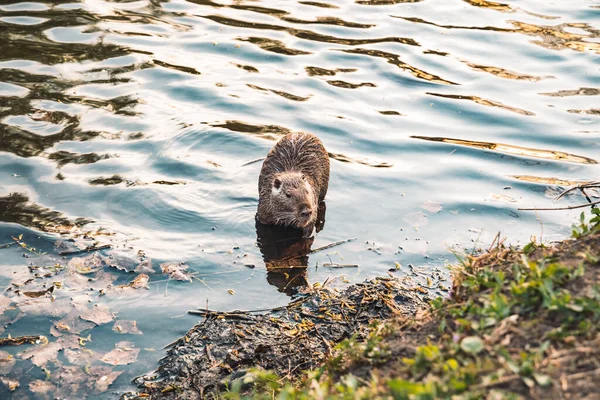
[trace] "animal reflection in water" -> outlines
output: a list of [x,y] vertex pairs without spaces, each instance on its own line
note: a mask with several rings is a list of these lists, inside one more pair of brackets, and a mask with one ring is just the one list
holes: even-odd
[[[263,224],[256,220],[257,241],[267,269],[267,281],[272,285],[277,287],[279,292],[292,296],[298,293],[298,289],[308,285],[307,276],[308,257],[314,240],[314,235],[310,237],[303,237],[303,229]],[[320,232],[324,228],[326,207],[325,202],[320,202],[315,227],[316,232]]]

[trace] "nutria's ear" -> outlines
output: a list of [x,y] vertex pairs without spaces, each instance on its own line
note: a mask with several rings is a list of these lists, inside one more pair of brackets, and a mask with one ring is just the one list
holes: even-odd
[[279,189],[281,186],[281,180],[277,178],[276,178],[273,183],[273,186],[277,189]]

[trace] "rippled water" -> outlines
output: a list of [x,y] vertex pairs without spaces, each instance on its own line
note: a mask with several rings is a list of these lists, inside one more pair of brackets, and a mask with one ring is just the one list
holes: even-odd
[[[152,370],[164,353],[160,348],[185,333],[199,318],[186,314],[187,310],[208,305],[212,309],[260,308],[286,304],[290,298],[286,278],[270,279],[256,243],[255,215],[260,161],[282,133],[307,130],[319,136],[333,157],[325,227],[311,244],[313,248],[353,237],[357,240],[310,255],[305,279],[310,285],[336,276],[339,286],[386,273],[398,263],[403,264],[396,276],[411,275],[408,264],[433,275],[454,259],[448,251],[489,244],[499,230],[515,244],[527,242],[532,234],[549,241],[566,235],[579,210],[535,213],[517,208],[580,204],[584,199],[576,193],[554,205],[551,199],[561,188],[582,180],[599,179],[600,139],[600,6],[594,1],[381,0],[265,1],[156,0],[122,1],[99,0],[19,2],[3,0],[0,9],[0,243],[11,243],[22,234],[22,242],[49,253],[43,261],[16,245],[0,249],[0,285],[7,288],[31,275],[26,265],[69,261],[58,257],[57,239],[76,239],[76,244],[111,243],[114,249],[101,251],[133,269],[140,260],[153,263],[185,262],[198,279],[188,282],[169,281],[160,272],[150,277],[149,289],[99,297],[91,293],[92,303],[106,305],[118,320],[135,320],[143,335],[121,335],[112,331],[113,322],[82,332],[93,339],[86,347],[101,355],[125,339],[141,350],[137,361],[124,368],[105,396],[132,389],[130,378]],[[22,318],[5,328],[3,335],[43,334],[54,340],[49,327],[59,318],[31,311],[21,316],[18,296],[6,291],[13,303],[2,319]],[[26,348],[3,348],[18,358],[7,378],[21,380],[15,396],[45,391],[32,379],[47,379],[44,370],[18,354]],[[135,275],[106,266],[116,284],[129,282]],[[71,363],[61,355],[47,365],[50,376]],[[59,300],[83,293],[67,286],[53,293]],[[359,264],[359,268],[329,269],[323,263]]]

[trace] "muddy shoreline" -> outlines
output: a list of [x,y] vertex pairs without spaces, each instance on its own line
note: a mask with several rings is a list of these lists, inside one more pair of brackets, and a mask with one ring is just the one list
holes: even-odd
[[600,391],[600,384],[595,378],[600,370],[600,297],[597,283],[600,279],[600,233],[588,232],[548,246],[533,242],[521,249],[515,249],[499,239],[489,250],[477,255],[467,255],[455,268],[451,297],[425,300],[405,281],[393,278],[379,278],[337,291],[326,285],[312,288],[289,306],[263,313],[243,312],[220,313],[205,309],[206,318],[170,347],[155,375],[138,378],[140,392],[124,394],[122,399],[143,398],[197,399],[218,397],[226,392],[258,398],[285,392],[293,398],[316,395],[315,389],[336,399],[351,390],[360,398],[433,398],[460,394],[477,397],[495,395],[499,398],[591,398]]

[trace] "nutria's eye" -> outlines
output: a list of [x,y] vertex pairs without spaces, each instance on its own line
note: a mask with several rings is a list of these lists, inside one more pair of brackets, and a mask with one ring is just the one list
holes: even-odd
[[279,179],[275,179],[273,184],[276,189],[279,189],[281,186],[281,181]]
[[306,180],[306,175],[302,174],[301,177],[303,180]]

